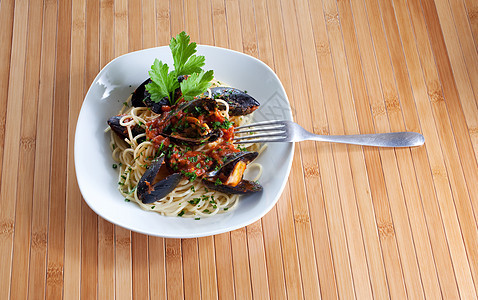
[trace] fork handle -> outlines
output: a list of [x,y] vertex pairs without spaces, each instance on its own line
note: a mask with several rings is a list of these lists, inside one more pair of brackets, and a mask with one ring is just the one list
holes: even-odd
[[391,133],[368,134],[350,135],[312,135],[306,139],[321,141],[350,144],[370,146],[385,147],[407,147],[418,146],[423,145],[425,140],[422,134],[414,132],[395,132]]

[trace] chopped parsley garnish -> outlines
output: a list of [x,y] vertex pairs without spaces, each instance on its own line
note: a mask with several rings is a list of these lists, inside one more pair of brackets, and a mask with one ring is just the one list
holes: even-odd
[[222,185],[222,182],[218,177],[215,182],[215,185]]
[[181,173],[185,176],[187,177],[190,182],[194,181],[197,177],[197,175],[195,173],[191,172],[187,172],[183,170],[181,170]]
[[130,200],[129,199],[125,199],[125,202],[130,202]]
[[183,209],[179,214],[178,212],[178,216],[181,217],[183,216],[185,212],[184,211]]
[[200,220],[200,218],[198,217],[196,218],[194,219],[196,220]]
[[197,205],[200,201],[202,199],[198,198],[194,198],[191,200],[187,202],[193,205]]
[[217,121],[212,123],[213,130],[214,129],[229,129],[233,124],[234,123],[226,119],[222,123]]
[[113,164],[112,167],[114,169],[118,168],[117,167],[117,164]]

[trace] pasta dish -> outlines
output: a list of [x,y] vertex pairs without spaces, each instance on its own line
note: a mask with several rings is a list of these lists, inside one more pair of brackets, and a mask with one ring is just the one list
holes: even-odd
[[172,38],[170,46],[173,56],[175,69],[169,72],[169,66],[156,59],[149,72],[150,77],[139,86],[124,104],[118,115],[111,117],[108,121],[111,134],[111,142],[112,156],[115,161],[113,168],[118,169],[118,189],[127,201],[136,202],[142,209],[159,212],[161,215],[199,218],[224,212],[236,208],[240,195],[262,191],[262,187],[256,180],[247,180],[243,178],[246,167],[256,166],[259,170],[257,177],[260,177],[261,166],[252,162],[262,150],[257,144],[245,144],[241,146],[234,144],[234,128],[249,122],[252,112],[259,107],[259,102],[245,92],[235,88],[223,86],[217,81],[213,81],[213,72],[200,69],[204,64],[204,57],[194,55],[196,44],[189,42],[189,37],[183,31],[176,38]]
[[[242,146],[233,145],[234,127],[247,123],[250,116],[235,115],[228,102],[216,96],[216,99],[206,97],[179,104],[176,108],[167,107],[162,114],[156,114],[151,107],[130,107],[127,101],[118,115],[111,118],[108,122],[111,128],[111,145],[113,159],[118,163],[112,166],[119,169],[119,176],[118,180],[119,190],[126,200],[136,202],[144,209],[158,212],[168,216],[199,217],[211,215],[232,209],[237,205],[239,195],[262,190],[261,186],[256,182],[242,179],[243,168],[258,155],[259,145],[253,144]],[[154,178],[159,177],[158,186],[153,183]],[[259,164],[253,164],[259,168]]]

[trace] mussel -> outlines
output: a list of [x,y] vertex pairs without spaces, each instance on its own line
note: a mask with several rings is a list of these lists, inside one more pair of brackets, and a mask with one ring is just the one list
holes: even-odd
[[178,143],[180,143],[188,145],[199,145],[207,143],[210,143],[215,141],[222,136],[222,131],[216,129],[209,132],[208,134],[204,135],[200,135],[188,137],[187,135],[181,134],[173,134],[169,135],[164,133],[160,135],[162,135],[166,137],[168,137]]
[[[114,116],[110,118],[107,122],[110,127],[117,135],[123,139],[128,138],[128,132],[127,127],[120,125],[120,121],[122,117],[121,115],[117,116]],[[133,137],[134,137],[145,132],[144,128],[138,125],[134,125],[131,129]]]
[[[177,124],[174,126],[170,125],[166,126],[164,130],[160,134],[166,137],[172,138],[175,142],[190,145],[198,145],[215,141],[223,135],[222,130],[210,128],[207,124],[199,122],[195,115],[201,113],[214,111],[217,106],[217,102],[209,98],[199,98],[182,104],[173,112],[168,115],[168,118],[162,122],[168,123],[172,117],[178,116],[181,112],[190,113],[190,116],[185,117],[181,117]],[[180,130],[176,130],[178,126],[182,126]]]
[[203,178],[203,182],[207,188],[231,194],[247,194],[262,191],[262,187],[259,183],[243,179],[243,174],[248,163],[255,159],[259,154],[256,152],[237,152],[226,156],[222,165],[216,165],[213,171],[209,172],[207,176]]
[[138,183],[137,188],[137,193],[138,197],[143,203],[147,204],[152,203],[159,200],[163,198],[176,188],[179,183],[183,177],[181,173],[174,173],[170,175],[156,183],[153,182],[160,169],[164,160],[164,154],[158,158],[158,160],[151,164],[143,175]]
[[229,105],[229,115],[232,116],[246,115],[251,113],[259,107],[260,103],[251,96],[244,92],[238,89],[229,87],[215,87],[210,89],[211,93],[210,97],[214,99],[221,99],[226,101]]

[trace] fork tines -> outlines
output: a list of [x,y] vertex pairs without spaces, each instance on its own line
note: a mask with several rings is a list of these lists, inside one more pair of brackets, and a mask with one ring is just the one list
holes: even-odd
[[[279,121],[262,121],[264,122],[259,122],[240,126],[235,128],[235,134],[249,134],[247,135],[236,136],[234,140],[236,144],[252,143],[271,142],[276,142],[283,141],[287,137],[287,133],[285,129],[285,125]],[[258,134],[255,132],[262,132]]]

